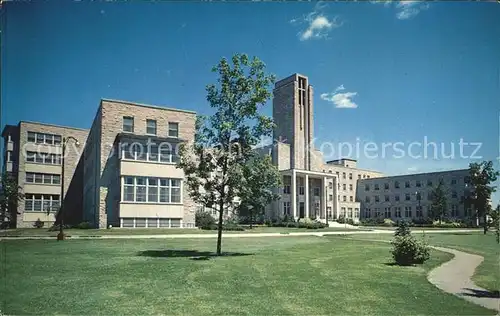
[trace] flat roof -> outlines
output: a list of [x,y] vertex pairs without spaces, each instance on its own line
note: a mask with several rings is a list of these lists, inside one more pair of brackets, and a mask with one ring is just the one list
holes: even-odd
[[357,162],[357,160],[356,159],[344,158],[339,158],[341,159],[336,159],[325,162],[328,164],[328,163],[337,162],[344,161],[344,160],[348,161]]
[[192,114],[198,114],[194,111],[186,110],[175,108],[173,108],[162,106],[145,104],[141,103],[134,102],[122,100],[110,99],[105,98],[101,98],[101,104],[103,100],[104,101],[110,102],[119,103],[137,106],[151,108],[157,109],[174,111],[187,113]]
[[467,171],[470,169],[453,169],[449,170],[438,171],[426,172],[419,173],[405,174],[395,175],[389,176],[391,175],[380,177],[372,178],[360,179],[364,181],[369,180],[367,181],[376,180],[390,178],[402,177],[417,176],[429,175],[442,173],[459,172]]
[[22,120],[19,123],[19,124],[24,123],[42,125],[55,127],[72,129],[77,130],[85,131],[89,131],[89,129],[73,127],[69,126],[53,124],[49,123],[38,122]]

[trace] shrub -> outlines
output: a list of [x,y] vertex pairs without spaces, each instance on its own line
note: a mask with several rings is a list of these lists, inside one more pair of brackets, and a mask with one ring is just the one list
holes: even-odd
[[337,223],[344,224],[346,223],[346,221],[344,217],[342,216],[341,216],[337,219]]
[[409,228],[409,224],[405,221],[401,221],[395,233],[395,237],[391,244],[393,245],[392,254],[393,259],[397,265],[404,265],[421,264],[426,261],[430,258],[429,248],[425,242],[426,241],[417,241],[414,236],[412,236]]
[[385,226],[390,227],[395,226],[395,222],[392,220],[388,218],[384,219],[383,220],[383,226]]
[[76,225],[75,228],[80,229],[88,229],[92,228],[92,226],[90,222],[85,221],[83,222],[82,222]]
[[211,229],[212,226],[216,226],[216,222],[215,220],[209,212],[204,211],[202,212],[197,212],[195,215],[195,226],[200,228],[203,229]]
[[[47,230],[52,231],[59,231],[60,229],[60,225],[58,224],[54,224]],[[73,227],[71,225],[63,224],[63,229],[69,229]]]
[[44,226],[44,222],[42,221],[38,218],[33,225],[36,228],[43,228]]

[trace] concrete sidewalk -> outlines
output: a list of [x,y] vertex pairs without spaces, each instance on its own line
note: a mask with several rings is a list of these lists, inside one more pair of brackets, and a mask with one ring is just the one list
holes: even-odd
[[[343,231],[323,232],[319,231],[305,232],[277,233],[223,233],[223,238],[239,238],[262,237],[287,237],[310,236],[346,235],[359,234],[394,234],[394,230],[387,230],[355,231]],[[78,236],[76,235],[67,237],[67,239],[187,239],[210,238],[217,238],[217,233],[212,234],[175,234],[153,235],[112,235],[90,236]],[[42,237],[40,236],[32,236],[10,237],[6,236],[4,237],[0,237],[0,240],[53,240],[57,237],[53,236]],[[475,229],[445,229],[443,230],[427,230],[426,233],[460,233],[475,232],[479,230]],[[422,233],[424,230],[412,230],[412,233]]]

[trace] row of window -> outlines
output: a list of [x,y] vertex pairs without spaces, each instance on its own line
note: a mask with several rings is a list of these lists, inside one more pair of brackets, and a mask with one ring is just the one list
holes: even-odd
[[[418,193],[414,194],[406,193],[404,196],[404,200],[408,201],[412,200],[411,196],[414,195],[415,197],[414,201],[419,201],[424,199],[425,194],[423,193]],[[451,193],[451,197],[454,198],[458,198],[458,195],[456,191],[452,191]],[[400,195],[397,194],[393,196],[395,202],[400,201]],[[381,200],[380,196],[376,195],[374,197],[374,202],[380,202]],[[384,199],[385,202],[390,202],[390,196],[385,194]],[[365,202],[370,204],[371,200],[370,196],[365,196]],[[430,201],[432,200],[432,192],[429,192],[427,196],[427,200]]]
[[[370,177],[370,175],[362,174],[364,175],[358,174],[358,179],[369,179]],[[347,176],[346,172],[343,172],[342,175],[342,179],[346,179],[347,177]],[[353,178],[353,174],[349,172],[348,177],[351,181]],[[336,174],[339,179],[340,179],[340,172],[338,171],[336,171]],[[328,173],[333,173],[333,171],[332,170],[328,170]],[[323,170],[323,172],[326,172],[326,170]]]
[[[134,117],[128,116],[123,116],[123,131],[133,133],[134,131]],[[146,122],[146,134],[151,135],[157,135],[157,120],[147,119]],[[179,123],[175,122],[168,122],[168,131],[167,135],[170,137],[174,137],[177,138],[179,134]]]
[[159,162],[166,163],[176,163],[179,161],[179,157],[175,149],[173,149],[171,145],[163,143],[159,146],[156,144],[151,144],[147,145],[140,143],[135,143],[131,144],[121,144],[121,151],[122,158],[127,159],[141,161]]
[[61,154],[57,154],[41,153],[28,151],[26,157],[26,161],[29,162],[33,162],[43,164],[47,164],[60,165],[61,163]]
[[177,218],[121,218],[121,222],[120,226],[124,228],[179,228],[183,226],[186,227],[194,227],[193,223],[192,225],[182,225],[181,219]]
[[143,177],[125,176],[123,179],[123,201],[132,202],[163,203],[181,203],[181,179]]
[[27,172],[25,181],[26,183],[49,184],[60,184],[60,175],[56,174],[52,174],[36,173]]
[[54,195],[32,194],[26,194],[24,199],[25,203],[25,211],[32,212],[40,212],[57,211],[60,205],[60,195]]
[[[283,202],[283,211],[284,215],[292,215],[291,212],[291,202]],[[312,210],[314,214],[318,214],[319,216],[320,203],[321,202],[317,201],[315,202]],[[299,208],[301,209],[305,207],[305,206],[304,202],[299,202]]]
[[[415,180],[415,187],[423,187],[423,182],[419,180]],[[406,189],[411,187],[411,181],[405,181],[404,185]],[[400,188],[400,182],[395,180],[394,184],[394,188]],[[458,181],[457,179],[452,179],[451,181],[451,185],[455,185],[459,182]],[[433,185],[433,181],[431,180],[427,180],[427,186],[432,187]],[[374,183],[374,190],[380,190],[380,186],[377,182],[375,185]],[[384,190],[388,190],[390,187],[389,183],[384,183]],[[370,186],[369,184],[365,184],[365,191],[369,191],[370,190]],[[465,177],[464,179],[464,183],[468,183],[469,181],[469,177]]]
[[28,131],[27,136],[27,142],[35,143],[40,144],[56,145],[60,145],[61,144],[62,136],[60,135],[44,133],[36,132],[32,132]]
[[[404,213],[402,213],[402,207],[386,207],[382,212],[380,208],[373,208],[373,217],[376,218],[382,217],[387,218],[391,218],[393,213],[395,218],[401,218],[403,214],[404,214],[404,217],[413,217],[413,213],[412,206],[405,206],[404,209]],[[417,206],[415,209],[415,217],[419,218],[423,218],[423,211],[425,207],[423,206]],[[459,210],[458,205],[452,205],[450,213],[451,217],[459,217]],[[366,207],[364,214],[364,218],[368,218],[372,217],[372,209]],[[430,207],[428,209],[430,212]],[[391,212],[394,211],[394,213]]]
[[[359,218],[360,216],[360,212],[358,208],[354,208],[354,214],[353,212],[353,208],[349,208],[341,207],[341,214],[338,214],[342,217],[347,218]],[[346,212],[347,209],[347,214]]]

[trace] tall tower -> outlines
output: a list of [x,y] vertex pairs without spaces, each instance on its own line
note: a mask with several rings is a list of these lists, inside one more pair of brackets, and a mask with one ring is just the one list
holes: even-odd
[[273,91],[273,116],[276,126],[274,132],[274,140],[289,144],[290,146],[290,169],[311,170],[311,142],[313,138],[313,88],[309,83],[307,77],[299,74],[294,74],[277,82]]

